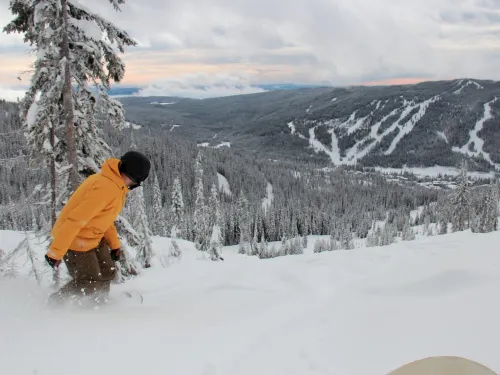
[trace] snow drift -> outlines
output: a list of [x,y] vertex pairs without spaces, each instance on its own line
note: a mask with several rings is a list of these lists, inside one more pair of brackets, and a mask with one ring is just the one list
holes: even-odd
[[[46,286],[41,288],[31,279],[17,278],[0,280],[0,372],[11,375],[31,374],[44,375],[132,374],[247,375],[308,374],[383,375],[405,363],[428,356],[447,355],[463,356],[484,364],[496,372],[500,371],[497,343],[500,337],[498,292],[500,288],[500,232],[481,234],[462,232],[394,244],[388,247],[360,249],[312,254],[314,241],[310,238],[308,251],[302,255],[263,260],[236,254],[236,248],[224,248],[224,262],[204,261],[189,242],[180,242],[183,253],[182,261],[167,268],[159,266],[146,270],[137,278],[124,284],[112,285],[112,303],[99,310],[72,310],[50,311],[43,305],[49,290]],[[127,305],[117,297],[122,290],[137,290],[145,296],[144,305]],[[14,232],[1,232],[1,245],[7,250],[16,244]],[[155,237],[155,251],[168,246],[171,241]]]

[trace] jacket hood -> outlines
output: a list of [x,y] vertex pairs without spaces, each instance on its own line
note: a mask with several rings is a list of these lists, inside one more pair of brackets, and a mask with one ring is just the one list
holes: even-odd
[[101,170],[101,174],[106,177],[110,179],[117,184],[120,188],[129,190],[125,184],[120,174],[119,168],[120,160],[115,158],[108,158],[103,164]]

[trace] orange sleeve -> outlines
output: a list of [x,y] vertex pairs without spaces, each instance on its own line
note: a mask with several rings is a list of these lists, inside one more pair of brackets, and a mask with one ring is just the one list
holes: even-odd
[[117,230],[114,224],[114,222],[106,231],[104,234],[104,237],[108,244],[108,245],[112,251],[113,250],[120,248],[121,244],[118,235]]
[[58,260],[62,259],[68,250],[70,245],[83,227],[94,217],[108,205],[111,199],[106,199],[109,197],[106,193],[106,189],[97,182],[93,182],[87,189],[83,198],[79,203],[68,215],[62,224],[52,234],[52,240],[47,255],[52,258]]

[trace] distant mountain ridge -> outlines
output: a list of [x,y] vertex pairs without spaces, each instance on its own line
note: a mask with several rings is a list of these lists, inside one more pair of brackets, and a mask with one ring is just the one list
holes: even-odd
[[[288,90],[302,88],[308,88],[325,87],[325,85],[311,84],[280,83],[276,83],[272,84],[254,84],[250,86],[252,87],[262,89],[267,91],[284,90]],[[114,96],[127,96],[140,94],[143,87],[132,86],[128,87],[112,87],[107,91],[109,95]]]
[[500,82],[470,79],[457,79],[448,81],[434,81],[402,86],[362,86],[339,88],[301,88],[271,91],[263,93],[199,100],[162,97],[121,97],[129,120],[154,130],[165,129],[174,135],[213,147],[223,143],[242,150],[255,151],[270,158],[313,159],[323,164],[376,166],[399,168],[406,166],[456,166],[465,155],[475,170],[500,169]]

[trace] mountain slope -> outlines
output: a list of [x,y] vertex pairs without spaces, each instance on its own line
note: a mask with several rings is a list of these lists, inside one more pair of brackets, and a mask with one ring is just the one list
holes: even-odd
[[[0,341],[0,372],[11,375],[31,374],[50,375],[159,374],[220,375],[333,374],[360,375],[385,374],[407,362],[433,355],[459,355],[480,362],[499,373],[500,367],[497,345],[500,336],[498,290],[500,286],[498,244],[500,233],[478,234],[464,232],[399,243],[386,247],[301,255],[265,260],[236,255],[236,249],[224,248],[225,262],[197,261],[193,244],[182,243],[186,256],[181,263],[167,268],[155,267],[144,271],[140,277],[121,285],[113,285],[111,294],[114,299],[124,290],[138,290],[145,296],[144,305],[128,306],[116,300],[101,310],[73,310],[49,311],[43,304],[48,290],[20,278],[0,281],[0,330],[4,339]],[[168,240],[155,238],[155,252],[168,248]]]
[[206,146],[226,145],[248,151],[257,151],[271,158],[316,159],[326,164],[352,164],[389,167],[442,165],[455,167],[463,154],[470,158],[475,169],[488,170],[500,167],[500,128],[498,124],[500,117],[500,82],[460,79],[451,81],[427,82],[414,85],[336,88],[307,88],[202,100],[171,98],[141,97],[120,98],[125,107],[128,118],[135,122],[195,141]]

